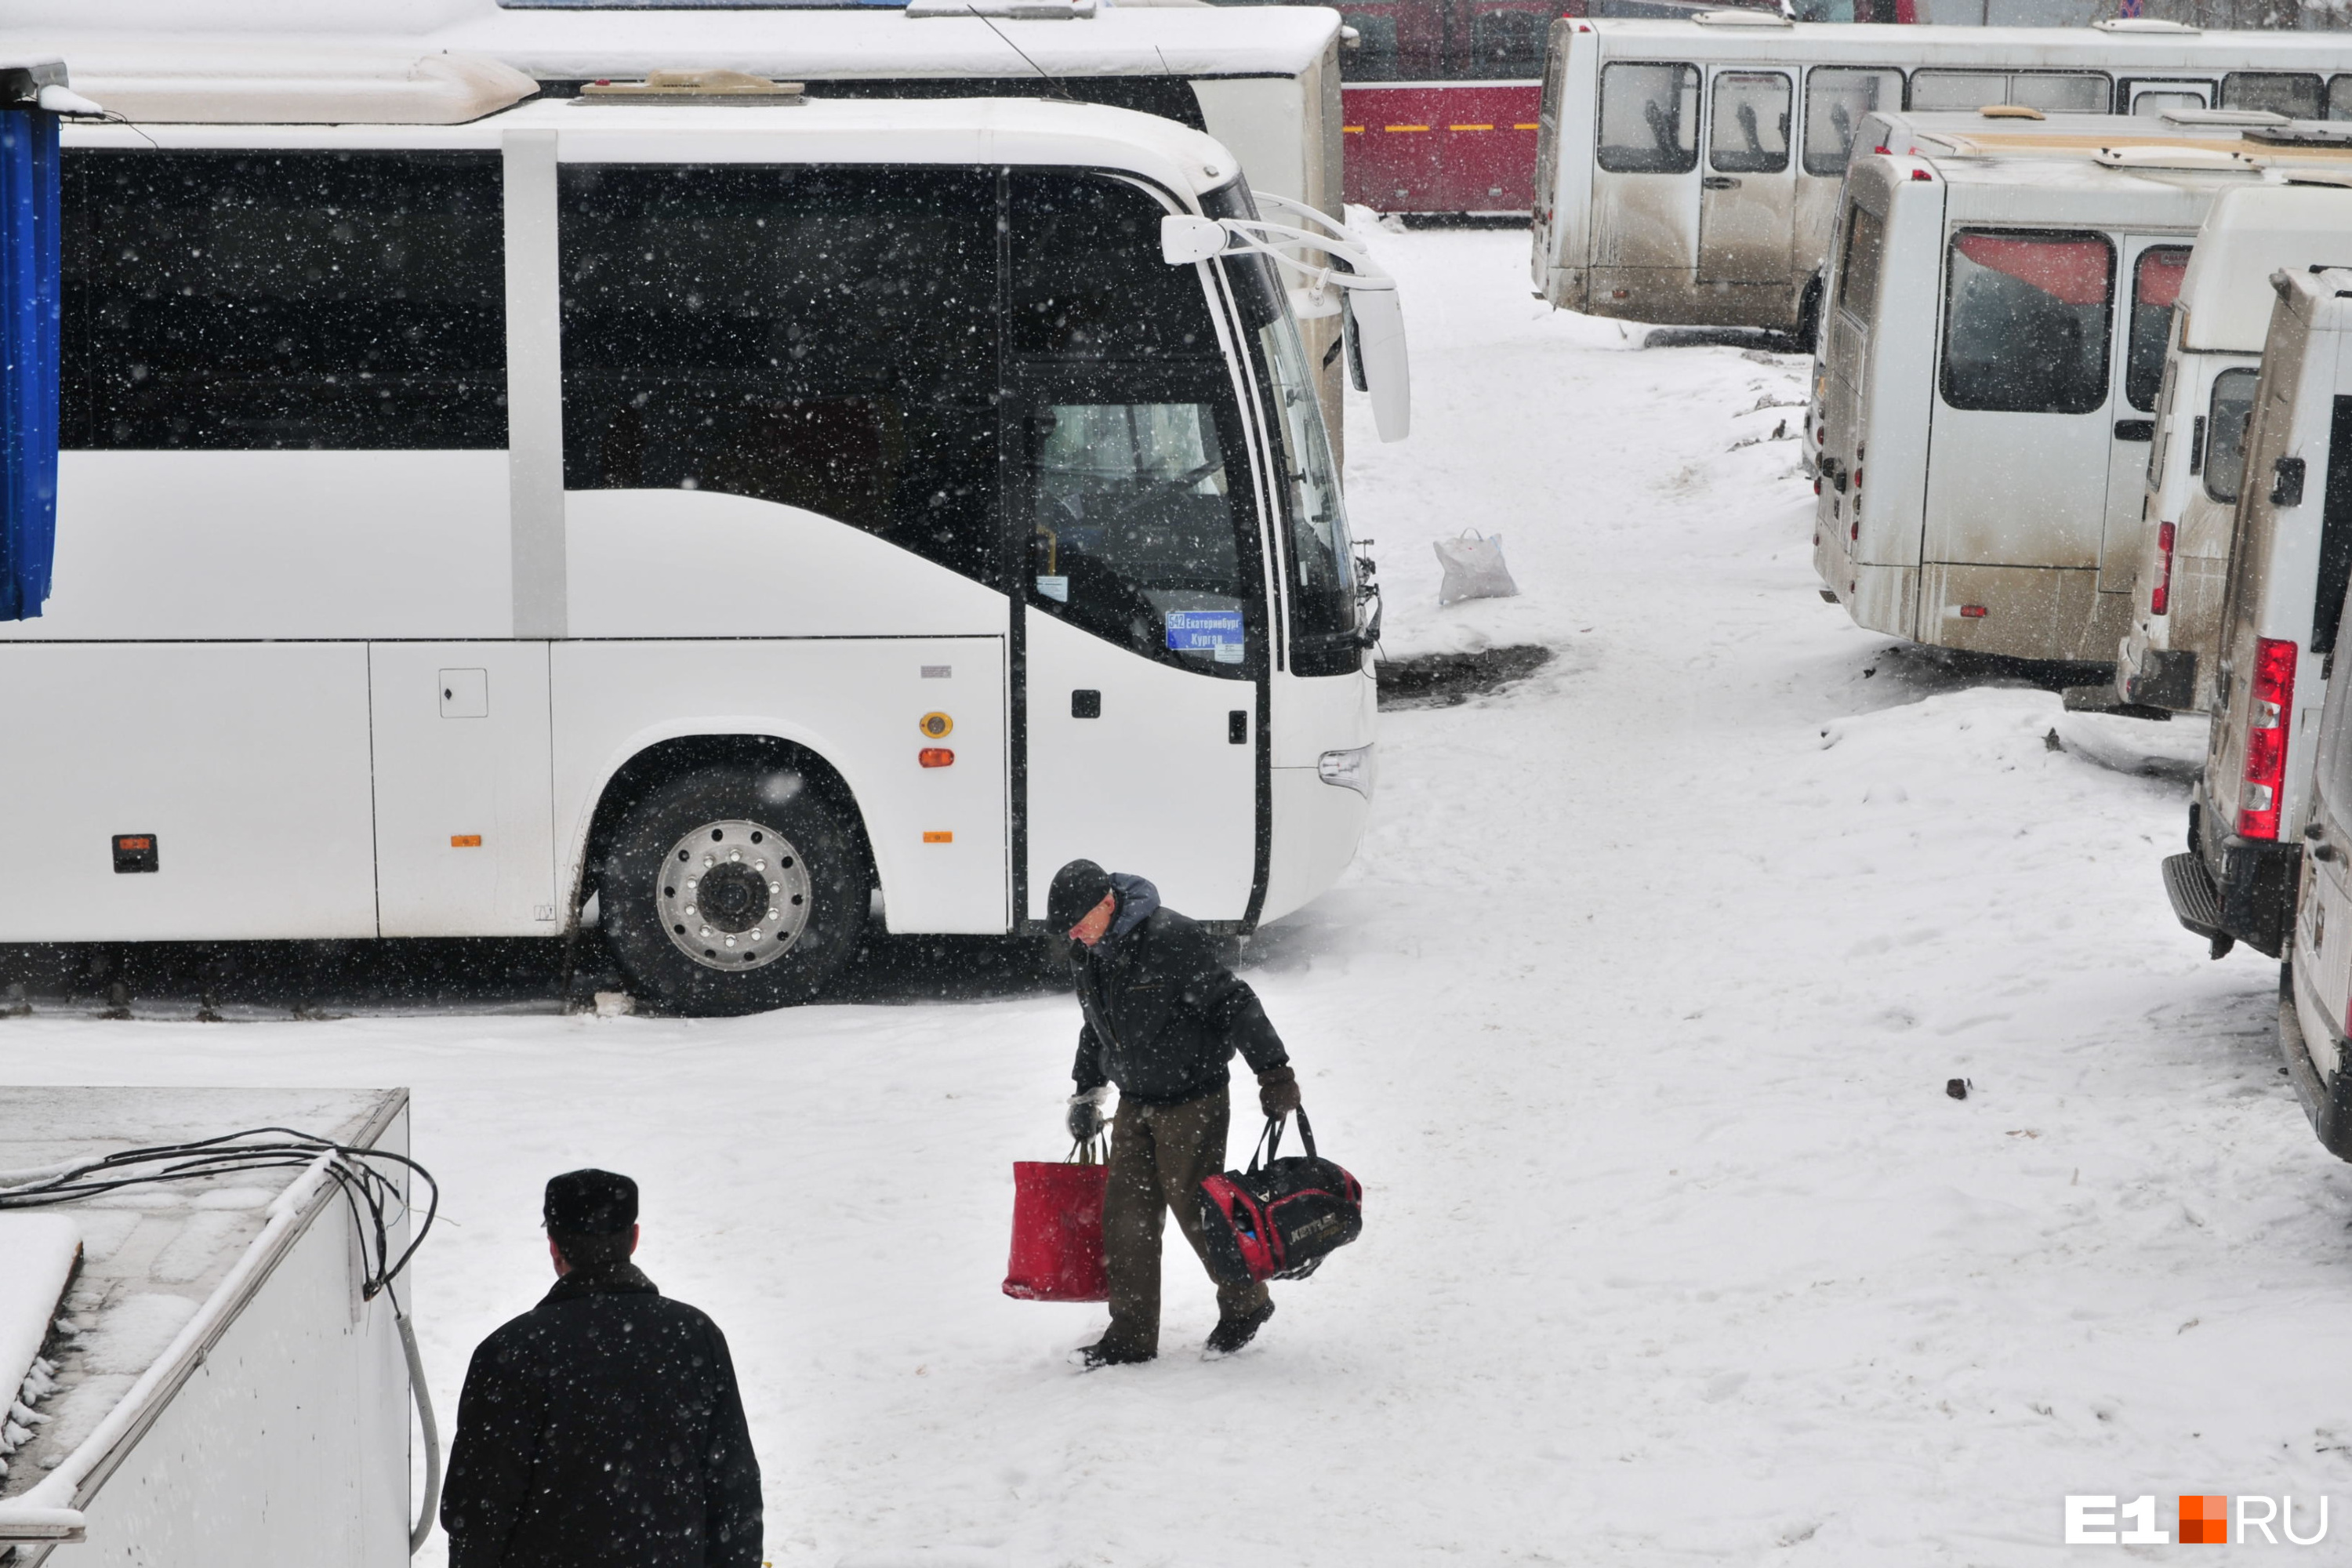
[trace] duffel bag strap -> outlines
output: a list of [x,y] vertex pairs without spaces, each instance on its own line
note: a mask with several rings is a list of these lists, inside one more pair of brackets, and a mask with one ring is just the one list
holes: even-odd
[[1299,1131],[1307,1155],[1310,1159],[1318,1158],[1310,1123],[1302,1105],[1295,1113],[1299,1125]]
[[1248,1173],[1255,1173],[1261,1167],[1261,1151],[1265,1163],[1271,1163],[1277,1154],[1282,1128],[1282,1118],[1268,1118],[1259,1138],[1254,1145],[1251,1160],[1247,1168]]

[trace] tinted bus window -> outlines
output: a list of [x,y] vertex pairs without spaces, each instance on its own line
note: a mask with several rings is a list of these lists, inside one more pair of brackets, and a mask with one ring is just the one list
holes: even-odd
[[1914,72],[1910,87],[1910,108],[1921,110],[1969,110],[1991,104],[2016,104],[2038,109],[2049,113],[2104,113],[2112,104],[2112,86],[2105,73],[2059,72],[1990,72],[1926,68]]
[[1162,205],[1135,186],[1107,178],[1016,171],[1010,178],[1011,376],[1021,436],[1015,530],[1027,542],[1031,606],[1150,658],[1213,673],[1246,676],[1263,664],[1263,581],[1239,405],[1197,269],[1166,265],[1158,249]]
[[1792,92],[1790,78],[1777,72],[1723,71],[1717,76],[1713,88],[1708,163],[1715,172],[1733,174],[1776,174],[1788,168]]
[[1865,323],[1874,321],[1884,247],[1884,219],[1856,204],[1849,206],[1844,227],[1845,242],[1839,272],[1838,293],[1840,307]]
[[2184,246],[2162,246],[2145,249],[2136,262],[2125,383],[2126,398],[2135,409],[2152,412],[2162,380],[2172,310],[2179,295],[2191,247]]
[[2221,502],[2235,502],[2243,474],[2244,442],[2259,380],[2258,367],[2237,367],[2223,372],[2216,378],[2210,398],[2203,466],[2203,482],[2209,497]]
[[2340,617],[2348,579],[2352,579],[2352,397],[2337,396],[2333,404],[2329,453],[2326,468],[2321,542],[2312,624],[2311,649],[2315,654],[2332,654],[2337,645]]
[[71,449],[445,449],[504,447],[507,438],[501,169],[498,153],[175,152],[71,152],[66,157],[61,445]]
[[1533,79],[1540,77],[1544,67],[1548,31],[1554,12],[1549,10],[1478,10],[1470,16],[1466,55],[1457,74],[1472,79]]
[[2352,119],[2352,74],[2331,77],[2327,87],[2326,118],[2332,121]]
[[1843,174],[1850,161],[1854,137],[1864,116],[1874,110],[1900,108],[1903,80],[1900,70],[1822,68],[1808,72],[1802,166],[1807,174],[1832,177]]
[[2221,106],[2227,109],[2267,110],[2295,119],[2316,119],[2322,116],[2326,104],[2321,79],[2316,74],[2243,71],[2225,74],[2221,85]]
[[714,489],[804,509],[868,531],[965,574],[992,580],[996,570],[996,182],[992,172],[567,164],[559,172],[566,488]]
[[1356,28],[1360,37],[1356,47],[1341,51],[1342,79],[1351,82],[1401,80],[1398,24],[1392,16],[1343,12],[1343,24]]
[[1614,63],[1603,68],[1597,161],[1603,170],[1614,173],[1687,173],[1696,167],[1699,72],[1691,65]]
[[1955,408],[2029,413],[2084,414],[2100,408],[2106,397],[2115,250],[2105,237],[2097,234],[1967,230],[1955,238],[1948,256],[1947,318],[1941,380],[1944,400]]

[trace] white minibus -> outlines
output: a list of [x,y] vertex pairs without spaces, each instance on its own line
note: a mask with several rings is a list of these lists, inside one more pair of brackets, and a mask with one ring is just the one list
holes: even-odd
[[[335,41],[494,58],[526,72],[546,94],[566,97],[597,78],[642,78],[652,70],[727,68],[803,86],[813,99],[1018,96],[1075,99],[1160,115],[1214,136],[1240,159],[1248,185],[1343,218],[1338,13],[1319,6],[1192,7],[942,4],[823,8],[805,5],[662,8],[571,0],[551,5],[445,0],[427,10],[382,0],[306,0],[294,21],[281,12],[215,0],[192,18],[136,0],[78,0],[36,30],[16,20],[8,37],[68,40],[91,56],[76,72],[94,98],[127,88],[153,101],[173,79],[201,80],[275,58],[299,59]],[[1344,459],[1343,401],[1331,320],[1301,321],[1334,443]],[[168,58],[142,39],[168,34]],[[285,39],[290,26],[301,29],[289,55]]]
[[2058,113],[2144,114],[2203,106],[2267,110],[2303,120],[2352,116],[2352,33],[2206,32],[2169,20],[2116,19],[2088,27],[1990,27],[1798,24],[1752,10],[1724,10],[1693,22],[1561,19],[1553,23],[1539,123],[1531,271],[1537,293],[1561,308],[1652,322],[1747,326],[1798,332],[1810,343],[1819,315],[1817,274],[1838,207],[1838,194],[1863,117],[1878,110],[1961,110],[2008,103]]
[[2221,190],[2275,179],[2270,163],[2344,160],[2342,150],[2252,147],[2232,132],[2200,142],[2146,119],[2054,117],[2043,122],[1914,116],[1914,153],[1856,159],[1822,336],[1815,564],[1823,588],[1865,626],[1930,645],[2024,658],[2110,663],[2127,627],[2154,415],[2173,301],[2198,228]]
[[2237,941],[2278,958],[2291,933],[2315,751],[2315,739],[2328,689],[2352,549],[2352,366],[2343,363],[2352,345],[2352,269],[2307,268],[2272,274],[2276,292],[2243,451],[2243,471],[2224,594],[2210,751],[2189,811],[2189,850],[2163,863],[2164,882],[2179,920],[2222,952]]
[[[1034,931],[1052,870],[1077,855],[1153,877],[1172,906],[1232,932],[1299,908],[1349,862],[1371,790],[1374,696],[1363,584],[1289,302],[1231,152],[1199,132],[1116,108],[1012,100],[823,102],[719,76],[523,102],[535,84],[496,61],[401,57],[381,70],[346,58],[207,88],[201,116],[68,131],[60,501],[54,595],[43,617],[0,629],[0,941],[561,934],[594,894],[605,935],[642,994],[677,1010],[734,1012],[808,997],[853,947],[877,898],[890,932]],[[1388,298],[1357,342],[1378,410],[1402,428],[1392,288],[1359,252],[1352,287]],[[1233,253],[1171,261],[1208,219],[1234,234]]]
[[2243,443],[2274,294],[2269,280],[2276,271],[2352,259],[2352,191],[2342,187],[2343,175],[2321,171],[2287,171],[2288,184],[2232,189],[2219,195],[2196,239],[2173,310],[2140,527],[2130,626],[2118,652],[2109,702],[2141,710],[2205,711],[2212,705],[2222,596],[2244,456]]
[[[2352,1160],[2352,680],[2331,682],[2310,747],[2312,773],[2294,914],[2281,978],[2277,1019],[2280,1051],[2303,1108],[2322,1144],[2340,1158]],[[2352,270],[2341,270],[2336,286],[2352,291]],[[2340,624],[2343,605],[2330,610]]]

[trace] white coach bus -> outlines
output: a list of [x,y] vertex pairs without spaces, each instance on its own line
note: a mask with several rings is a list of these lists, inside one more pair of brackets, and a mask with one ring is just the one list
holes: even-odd
[[1534,289],[1556,307],[1650,322],[1747,326],[1812,335],[1820,312],[1820,273],[1856,129],[1874,110],[1970,110],[2011,103],[2053,113],[2145,115],[2205,107],[2263,110],[2303,120],[2352,118],[2352,33],[2204,32],[2172,21],[2119,20],[2077,28],[1792,24],[1758,10],[1724,10],[1693,22],[1562,19],[1553,23],[1539,123],[1532,258]]
[[[642,993],[685,1011],[743,1011],[807,997],[853,948],[877,889],[891,932],[1003,933],[1036,929],[1052,870],[1079,854],[1151,875],[1174,906],[1231,931],[1282,915],[1330,884],[1352,857],[1370,793],[1374,699],[1362,585],[1288,296],[1261,254],[1171,263],[1162,229],[1254,218],[1231,152],[1199,132],[1112,108],[1008,100],[824,103],[724,80],[521,102],[534,84],[498,62],[449,56],[339,60],[211,89],[205,121],[68,130],[59,546],[47,614],[0,630],[0,941],[560,934],[595,894],[606,935]],[[1358,334],[1383,425],[1401,434],[1401,341]]]

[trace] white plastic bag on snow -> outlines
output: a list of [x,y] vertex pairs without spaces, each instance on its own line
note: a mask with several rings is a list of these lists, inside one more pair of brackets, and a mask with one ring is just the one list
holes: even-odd
[[1439,601],[1443,606],[1476,598],[1516,596],[1519,592],[1504,562],[1499,534],[1488,536],[1466,530],[1461,538],[1436,542],[1433,547],[1444,572]]

